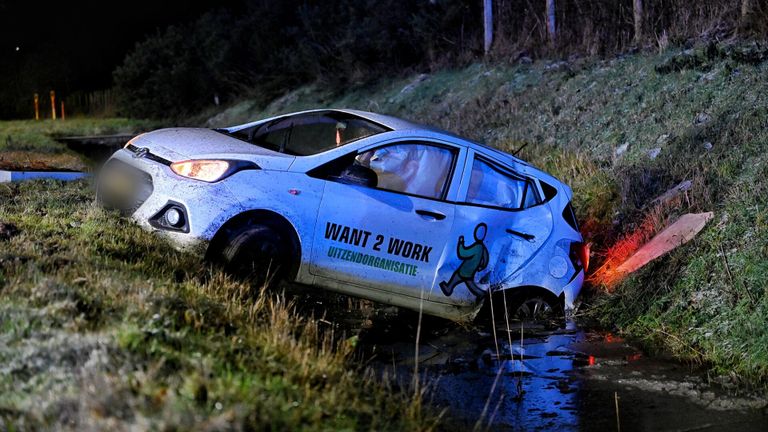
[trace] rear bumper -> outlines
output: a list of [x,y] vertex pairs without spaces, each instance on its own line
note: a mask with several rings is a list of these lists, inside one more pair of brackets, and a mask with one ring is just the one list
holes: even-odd
[[571,282],[563,288],[564,305],[564,309],[567,314],[573,311],[574,305],[575,300],[579,294],[583,285],[585,277],[584,271],[585,270],[581,269]]

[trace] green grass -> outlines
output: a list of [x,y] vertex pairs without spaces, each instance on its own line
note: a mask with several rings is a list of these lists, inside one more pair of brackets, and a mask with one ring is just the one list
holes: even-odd
[[750,159],[749,165],[721,197],[722,204],[718,205],[715,219],[700,237],[668,258],[652,265],[619,287],[615,293],[598,299],[593,315],[599,316],[606,325],[616,325],[641,339],[651,348],[665,347],[681,358],[710,364],[718,373],[735,373],[746,383],[764,382],[768,377],[768,261],[768,200],[766,196],[768,185],[766,180],[768,157],[762,155]]
[[56,141],[55,137],[72,136],[124,134],[134,134],[147,130],[157,128],[160,123],[155,121],[136,120],[119,118],[97,119],[76,118],[64,120],[42,120],[38,121],[30,120],[0,121],[0,168],[11,169],[53,169],[82,170],[86,168],[81,159],[64,145]]
[[377,379],[351,362],[352,346],[343,339],[333,339],[311,316],[298,316],[282,295],[260,292],[250,285],[230,280],[217,271],[202,266],[196,258],[171,249],[158,238],[95,206],[91,186],[83,181],[69,183],[40,181],[0,186],[0,221],[16,225],[20,233],[0,243],[0,423],[23,429],[82,429],[132,428],[159,430],[231,427],[254,430],[424,430],[434,427],[437,417],[421,409],[420,399],[392,389],[386,380]]
[[30,120],[0,121],[0,151],[31,151],[45,153],[59,152],[63,150],[63,146],[54,140],[56,136],[74,136],[97,135],[131,134],[158,127],[158,122],[119,118],[99,119],[75,118],[66,120],[44,120],[38,121]]
[[[622,238],[646,238],[685,212],[714,211],[715,218],[697,240],[651,265],[617,287],[594,286],[582,296],[589,304],[581,309],[604,323],[645,342],[648,349],[666,349],[686,360],[710,364],[717,371],[735,370],[746,382],[768,381],[768,351],[766,342],[768,323],[768,247],[766,243],[766,150],[768,146],[768,62],[762,60],[766,49],[750,44],[701,47],[685,52],[676,48],[662,53],[644,53],[604,60],[579,59],[567,62],[538,61],[531,65],[475,64],[463,69],[442,71],[425,77],[413,76],[334,94],[314,85],[297,89],[264,107],[246,100],[210,120],[211,125],[233,124],[279,113],[318,107],[348,107],[391,114],[442,127],[511,152],[523,148],[519,154],[573,186],[574,205],[588,239],[593,242],[595,268],[605,262]],[[694,183],[687,195],[664,206],[653,206],[650,201],[685,179]],[[726,274],[724,252],[732,275]],[[659,153],[654,159],[648,154],[656,148]]]

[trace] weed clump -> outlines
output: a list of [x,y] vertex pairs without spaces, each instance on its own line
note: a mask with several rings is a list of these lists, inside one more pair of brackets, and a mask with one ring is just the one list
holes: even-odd
[[0,222],[0,241],[6,241],[15,236],[18,235],[19,231],[17,227],[13,224]]

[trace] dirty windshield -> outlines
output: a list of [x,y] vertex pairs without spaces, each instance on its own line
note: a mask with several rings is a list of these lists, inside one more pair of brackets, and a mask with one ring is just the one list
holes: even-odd
[[279,118],[270,122],[233,132],[233,136],[253,144],[283,153],[301,156],[317,154],[387,130],[383,126],[359,117],[347,114],[322,112]]

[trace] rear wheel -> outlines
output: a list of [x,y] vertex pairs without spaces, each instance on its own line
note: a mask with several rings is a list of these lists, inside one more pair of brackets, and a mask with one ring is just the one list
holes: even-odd
[[258,286],[273,286],[283,279],[291,265],[291,255],[288,240],[277,230],[267,225],[256,223],[233,228],[227,232],[224,246],[214,260],[219,262],[227,273],[249,281]]
[[544,326],[545,328],[562,326],[564,322],[563,308],[557,298],[539,289],[531,288],[524,288],[499,291],[493,294],[493,298],[486,301],[484,310],[479,313],[479,322],[493,322],[497,328],[505,328],[508,322],[525,323],[526,327],[531,325],[535,327]]
[[560,318],[551,304],[541,297],[530,297],[518,303],[513,311],[513,317],[522,321],[545,321]]

